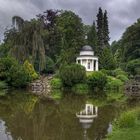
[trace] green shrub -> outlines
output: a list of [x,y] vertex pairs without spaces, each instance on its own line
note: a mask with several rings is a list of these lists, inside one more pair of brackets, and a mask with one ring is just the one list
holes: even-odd
[[88,78],[87,82],[90,88],[95,90],[98,89],[103,90],[104,89],[107,82],[107,78],[105,74],[100,71],[97,71],[95,72],[91,75],[88,76]]
[[8,82],[10,86],[11,84],[11,86],[20,88],[21,87],[25,87],[27,84],[28,86],[28,84],[31,80],[28,74],[22,66],[18,65],[19,66],[13,67],[11,68],[9,72],[10,72],[9,80],[10,79]]
[[23,65],[24,70],[27,74],[29,77],[30,82],[31,81],[37,79],[38,77],[38,75],[35,70],[32,64],[28,62],[30,61],[26,60]]
[[53,73],[54,73],[55,68],[55,64],[53,60],[49,57],[46,57],[46,67],[44,71],[42,72],[45,73],[50,73],[48,74]]
[[106,47],[100,50],[99,48],[98,53],[98,55],[100,59],[99,60],[99,65],[100,63],[99,67],[105,69],[110,70],[114,70],[116,67],[116,62],[113,56],[110,48],[108,47]]
[[129,73],[133,75],[140,75],[140,59],[134,59],[136,60],[132,60],[128,62],[126,68]]
[[27,73],[23,67],[22,65],[18,64],[18,63],[14,58],[10,57],[4,57],[6,58],[1,58],[0,61],[0,79],[1,79],[7,82],[10,86],[19,87],[23,87],[27,85],[30,80],[29,74],[27,74]]
[[77,94],[81,95],[89,93],[88,92],[88,86],[89,85],[85,84],[81,83],[83,84],[76,84],[72,89],[72,91],[76,93]]
[[60,70],[60,79],[61,79],[64,86],[71,87],[76,84],[79,83],[84,82],[86,79],[86,72],[84,67],[78,64],[72,64],[70,65],[66,65],[61,67]]
[[115,74],[113,75],[112,76],[124,75],[127,76],[129,75],[124,71],[122,69],[118,68],[119,69],[115,69],[113,73]]
[[7,87],[7,83],[4,81],[0,81],[0,89],[6,89]]
[[120,74],[122,75],[119,75],[115,78],[119,79],[123,82],[127,82],[129,80],[127,76]]
[[1,97],[5,96],[7,92],[5,92],[7,91],[3,89],[1,90],[0,91],[0,97]]
[[120,88],[124,83],[119,79],[117,79],[111,76],[107,76],[107,81],[106,88],[108,89],[112,89],[112,90],[116,89],[120,89]]
[[51,85],[53,89],[61,89],[62,87],[62,83],[61,79],[57,78],[53,78],[51,81]]
[[101,72],[102,72],[108,76],[114,76],[114,70],[110,70],[102,69]]
[[136,114],[132,111],[127,111],[129,112],[124,112],[120,117],[117,122],[117,125],[121,128],[128,128],[133,127],[136,123]]
[[140,108],[137,108],[136,111],[138,121],[139,119],[140,121]]
[[108,76],[118,77],[116,76],[120,75],[123,75],[127,77],[128,77],[128,74],[124,71],[121,69],[119,68],[114,70],[110,70],[102,69],[101,72],[102,72]]

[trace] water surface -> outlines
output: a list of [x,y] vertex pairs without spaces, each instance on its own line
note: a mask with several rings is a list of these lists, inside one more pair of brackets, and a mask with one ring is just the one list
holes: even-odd
[[76,112],[77,113],[84,109],[87,102],[87,98],[79,96],[67,95],[58,101],[54,101],[47,99],[42,100],[37,98],[37,97],[18,92],[18,93],[13,92],[5,96],[0,97],[0,140],[99,140],[105,136],[111,129],[111,124],[114,118],[118,115],[119,109],[118,105],[107,105],[102,107],[98,107],[98,117],[94,118],[92,123],[83,125],[80,121],[76,116]]

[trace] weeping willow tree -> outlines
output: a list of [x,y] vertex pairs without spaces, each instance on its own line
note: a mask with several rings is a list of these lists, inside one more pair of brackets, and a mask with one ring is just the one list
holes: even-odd
[[32,62],[34,65],[36,70],[41,71],[44,69],[45,69],[46,60],[45,57],[46,59],[45,54],[45,50],[43,41],[40,35],[35,31],[33,35],[33,40],[32,41],[33,45],[32,52]]
[[24,22],[23,26],[21,31],[14,33],[14,37],[12,37],[12,46],[10,50],[10,55],[14,56],[20,63],[24,63],[25,60],[29,60],[34,66],[37,71],[40,72],[43,70],[44,70],[46,64],[45,59],[45,51],[44,44],[41,33],[43,29],[43,27],[40,21],[34,19],[29,22],[28,21]]

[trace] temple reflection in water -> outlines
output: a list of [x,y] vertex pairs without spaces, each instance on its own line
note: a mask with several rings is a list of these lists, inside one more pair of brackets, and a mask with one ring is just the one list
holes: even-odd
[[81,123],[84,130],[84,139],[87,140],[88,140],[87,132],[87,128],[88,130],[91,126],[94,120],[94,117],[95,119],[98,115],[98,107],[96,106],[91,105],[93,104],[86,104],[85,107],[86,108],[78,113],[76,113],[76,117],[79,118],[79,122]]

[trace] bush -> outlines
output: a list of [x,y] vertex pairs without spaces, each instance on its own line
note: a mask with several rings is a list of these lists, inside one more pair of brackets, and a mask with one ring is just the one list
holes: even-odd
[[12,86],[17,87],[23,87],[27,85],[30,81],[29,78],[30,80],[29,76],[25,70],[22,65],[18,64],[18,63],[14,58],[10,57],[4,57],[6,58],[1,58],[0,61],[0,79],[4,80],[7,83]]
[[6,82],[2,81],[0,81],[0,89],[6,89],[7,87],[7,86]]
[[121,118],[119,118],[117,123],[120,128],[129,128],[134,126],[136,122],[136,114],[132,111],[127,111],[129,112],[125,112],[119,117]]
[[91,75],[88,76],[88,81],[87,81],[90,88],[95,90],[96,89],[104,90],[102,89],[104,89],[107,82],[107,78],[105,74],[100,71],[97,71],[95,72]]
[[47,73],[50,74],[54,73],[55,67],[54,61],[49,57],[46,57],[46,67],[44,71],[43,72],[43,73]]
[[53,78],[51,81],[51,85],[53,89],[61,89],[62,87],[62,83],[61,79],[57,78]]
[[119,75],[123,75],[128,76],[128,74],[124,71],[121,69],[119,68],[114,70],[114,75],[111,76],[116,76],[117,77]]
[[86,80],[86,72],[84,67],[78,64],[72,64],[70,65],[66,65],[61,67],[60,70],[60,77],[64,86],[71,87],[76,84],[83,82]]
[[22,66],[18,65],[16,67],[12,67],[9,72],[10,74],[9,79],[11,80],[8,81],[9,85],[20,88],[20,87],[24,87],[31,81],[29,75],[28,74]]
[[106,88],[108,89],[112,89],[112,90],[116,89],[120,89],[120,88],[124,83],[119,79],[117,79],[111,76],[107,76],[107,81]]
[[76,84],[72,89],[72,91],[76,93],[77,94],[81,95],[89,93],[88,92],[88,86],[89,85],[85,84],[81,83],[83,84]]
[[119,75],[115,78],[119,79],[123,82],[127,82],[129,80],[127,76],[120,74],[122,75]]
[[139,121],[140,119],[140,110],[139,106],[136,110],[137,118]]
[[100,66],[99,64],[100,68],[101,68],[109,70],[114,70],[116,67],[116,62],[113,56],[110,48],[108,47],[103,48],[105,49],[98,50],[99,58],[100,58],[99,61]]
[[126,67],[127,70],[130,74],[135,75],[140,75],[140,59],[137,59],[129,61]]
[[102,69],[101,72],[102,72],[108,76],[114,76],[115,75],[114,70],[110,70]]
[[108,76],[112,76],[117,77],[119,75],[123,75],[127,77],[128,75],[126,72],[119,68],[114,70],[110,70],[102,69],[101,72],[102,72]]
[[23,65],[24,70],[27,74],[29,77],[30,82],[31,81],[37,79],[38,77],[38,75],[35,70],[32,64],[30,64],[28,60],[26,60]]

